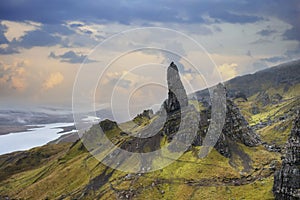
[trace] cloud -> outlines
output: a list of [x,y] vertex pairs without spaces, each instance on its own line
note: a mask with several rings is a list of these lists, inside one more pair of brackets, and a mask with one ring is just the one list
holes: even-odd
[[263,61],[264,61],[272,63],[277,63],[285,60],[286,58],[283,56],[272,56],[274,57],[264,58],[260,60]]
[[296,48],[287,50],[281,55],[278,55],[265,58],[260,59],[261,61],[271,63],[279,63],[291,60],[297,58],[297,60],[300,56],[300,46],[299,44]]
[[6,64],[1,62],[0,65],[0,72],[1,70],[0,79],[0,88],[9,88],[20,91],[24,91],[26,89],[27,85],[25,78],[26,78],[26,68],[25,70],[26,61],[17,61],[12,64]]
[[109,84],[114,85],[118,84],[118,86],[123,88],[126,89],[130,88],[131,87],[133,82],[130,80],[113,78],[113,80],[112,78],[109,82]]
[[258,34],[262,36],[269,36],[277,32],[276,30],[264,29],[262,30],[257,32],[257,34]]
[[6,38],[4,33],[7,31],[7,27],[1,24],[0,25],[0,44],[7,44],[8,42],[7,38]]
[[[66,1],[62,2],[58,0],[54,0],[50,2],[31,0],[15,2],[13,1],[8,1],[1,3],[0,12],[0,19],[4,19],[16,21],[27,20],[36,21],[48,24],[60,23],[64,21],[77,20],[100,20],[104,22],[116,22],[127,25],[140,20],[151,22],[166,22],[189,23],[203,23],[207,22],[203,16],[208,15],[217,22],[222,21],[230,23],[252,23],[261,20],[263,18],[252,13],[242,12],[240,11],[241,7],[245,9],[245,3],[236,2],[208,1],[178,1],[174,2],[158,0],[154,0],[150,2],[146,1],[124,1],[120,2],[116,0],[106,1],[103,0],[95,2],[91,0],[81,1],[80,0]],[[74,24],[74,26],[80,26],[80,24]]]
[[25,35],[21,37],[18,41],[15,40],[11,43],[15,43],[19,46],[26,48],[31,48],[34,46],[41,46],[39,47],[48,46],[53,46],[61,43],[61,38],[50,34],[44,30],[33,30],[35,31],[30,31]]
[[257,13],[258,14],[266,16],[269,18],[271,17],[275,17],[291,25],[292,27],[288,30],[287,30],[282,34],[285,39],[290,40],[296,40],[300,42],[300,22],[299,24],[300,14],[299,10],[300,8],[300,4],[299,0],[291,0],[287,3],[286,1],[282,0],[270,0],[264,1],[264,3],[261,2],[263,1],[256,0],[252,0],[254,1],[247,1],[246,6],[248,7],[246,10]]
[[259,44],[265,44],[272,43],[272,41],[271,40],[263,39],[259,39],[257,40],[256,40],[250,43],[250,44],[254,45]]
[[60,72],[56,72],[51,74],[50,74],[46,80],[44,81],[43,85],[43,89],[46,90],[51,89],[58,85],[62,83],[64,79],[64,77]]
[[1,32],[1,26],[6,27],[0,24],[0,45],[2,40],[8,47],[0,47],[0,54],[4,54],[19,53],[19,47],[29,49],[33,47],[46,47],[58,45],[62,46],[66,46],[66,42],[63,38],[63,36],[69,36],[76,33],[76,32],[70,29],[64,24],[45,24],[43,25],[32,22],[23,22],[25,23],[17,22],[6,21],[2,22],[9,27],[5,29],[7,35],[10,37],[10,42],[6,39],[4,33],[3,35],[4,39],[2,39]]
[[42,30],[50,34],[57,34],[61,35],[68,36],[75,33],[76,32],[72,30],[67,27],[67,25],[63,24],[45,24],[42,26]]
[[223,79],[224,80],[228,80],[238,75],[237,69],[238,65],[235,63],[227,64],[229,63],[225,63],[223,64],[218,66],[218,70],[220,73]]
[[215,22],[221,22],[238,23],[242,24],[245,23],[252,23],[263,20],[263,17],[260,16],[240,14],[236,14],[232,12],[220,9],[220,10],[217,9],[210,12],[210,17],[216,20]]
[[83,27],[85,25],[81,23],[72,23],[71,22],[70,27],[75,28]]
[[283,54],[289,58],[294,58],[295,57],[299,58],[300,56],[300,43],[296,48],[289,50],[288,50]]
[[[285,39],[291,40],[295,40],[300,41],[300,25],[298,24],[294,24],[292,28],[286,31],[283,35]],[[299,20],[300,15],[298,18]]]
[[82,63],[84,60],[86,64],[87,63],[95,62],[96,61],[87,58],[86,60],[86,55],[76,53],[73,51],[69,51],[61,55],[57,55],[53,52],[52,51],[49,55],[50,58],[58,59],[62,62],[66,62],[74,64],[78,63]]
[[27,32],[39,29],[41,25],[40,23],[30,22],[32,21],[21,22],[17,22],[4,20],[0,23],[7,27],[6,30],[5,35],[8,40],[11,41],[14,39],[18,40],[21,36],[24,36]]
[[16,47],[10,46],[6,46],[8,47],[2,47],[4,48],[0,47],[0,54],[5,55],[19,53],[19,52]]

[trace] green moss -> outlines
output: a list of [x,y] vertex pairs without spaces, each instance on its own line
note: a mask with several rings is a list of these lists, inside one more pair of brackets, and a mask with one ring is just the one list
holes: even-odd
[[245,185],[239,186],[207,187],[197,188],[194,195],[192,199],[235,199],[256,200],[264,199],[265,200],[270,199],[274,199],[274,197],[272,193],[273,179],[272,177],[265,179],[262,181],[256,181],[252,183]]
[[270,126],[265,127],[259,130],[258,132],[260,135],[262,140],[270,144],[275,144],[279,146],[284,146],[290,134],[291,129],[292,125],[292,121],[290,120],[286,121],[280,122],[275,123]]

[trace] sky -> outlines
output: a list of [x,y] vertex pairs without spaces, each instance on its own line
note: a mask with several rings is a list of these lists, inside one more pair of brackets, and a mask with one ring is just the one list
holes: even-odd
[[[204,64],[201,68],[203,74],[210,71],[210,65],[204,61],[208,55],[213,61],[217,70],[221,75],[223,81],[237,76],[250,73],[298,58],[300,54],[300,2],[296,0],[285,1],[281,0],[271,0],[261,1],[255,0],[229,1],[211,0],[181,0],[177,1],[165,0],[141,1],[133,0],[129,1],[55,0],[51,1],[31,0],[12,0],[0,2],[0,109],[34,108],[44,106],[64,108],[71,109],[73,87],[76,82],[76,75],[83,69],[88,69],[80,84],[89,85],[90,76],[97,75],[99,79],[95,90],[84,91],[83,95],[94,98],[98,108],[105,108],[125,102],[127,107],[136,105],[136,109],[130,108],[128,112],[133,115],[144,107],[158,106],[166,97],[165,69],[170,61],[175,60],[180,69],[181,76],[186,87],[191,83],[193,90],[186,89],[190,92],[221,81],[215,77],[204,78],[198,73],[192,71],[187,60],[199,60]],[[183,33],[202,45],[206,52],[199,52],[169,32],[165,34],[148,32],[141,34],[133,32],[129,38],[119,37],[109,46],[101,46],[101,43],[114,35],[127,30],[147,27],[158,27],[170,29]],[[162,45],[163,49],[176,49],[181,56],[175,56],[159,50],[142,50],[128,53],[112,64],[107,72],[102,61],[114,55],[121,55],[127,47],[134,49],[141,47],[140,43],[151,45]],[[159,38],[164,38],[163,43],[159,42]],[[135,69],[136,65],[142,67]]]

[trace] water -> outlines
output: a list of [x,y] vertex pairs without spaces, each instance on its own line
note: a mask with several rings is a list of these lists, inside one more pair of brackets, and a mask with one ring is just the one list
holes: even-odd
[[42,127],[30,129],[31,130],[26,132],[12,133],[0,136],[0,155],[11,152],[30,149],[34,147],[41,146],[47,143],[60,137],[61,135],[69,133],[70,132],[62,133],[64,134],[59,134],[57,133],[64,130],[60,128],[57,127],[65,127],[75,125],[72,123],[53,123],[55,124],[50,124],[36,125],[38,126],[42,126]]

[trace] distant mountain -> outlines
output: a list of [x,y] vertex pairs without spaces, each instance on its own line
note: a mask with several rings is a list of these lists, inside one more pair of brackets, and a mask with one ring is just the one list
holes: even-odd
[[43,124],[56,123],[71,122],[73,121],[73,117],[71,113],[67,114],[59,114],[61,113],[54,114],[50,114],[43,112],[28,111],[10,110],[0,110],[0,125],[34,125]]
[[[246,97],[250,97],[257,93],[266,91],[272,88],[277,89],[279,88],[284,90],[278,92],[284,93],[288,91],[291,87],[295,86],[300,83],[300,60],[294,61],[282,64],[259,71],[255,73],[242,76],[239,76],[225,82],[225,85],[228,91],[228,96],[232,98],[237,97],[243,95]],[[199,100],[203,100],[200,98],[207,98],[209,95],[208,88],[200,91],[196,92],[196,94],[199,98]]]
[[293,86],[300,83],[300,60],[296,60],[288,63],[286,63],[260,71],[256,72],[256,73],[243,76],[237,77],[226,82],[226,86],[230,91],[232,96],[240,92],[245,94],[248,97],[253,95],[258,92],[265,91],[271,88],[283,88],[283,92],[287,91]]

